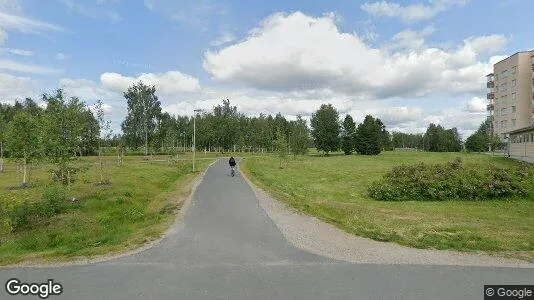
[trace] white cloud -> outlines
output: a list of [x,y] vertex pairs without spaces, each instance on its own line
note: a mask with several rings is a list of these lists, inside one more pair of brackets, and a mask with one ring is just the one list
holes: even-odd
[[51,74],[60,72],[59,70],[52,68],[34,65],[30,65],[17,62],[11,60],[7,60],[3,59],[5,60],[0,60],[0,70],[7,70],[26,73],[43,74]]
[[120,94],[109,90],[105,88],[91,80],[81,79],[64,78],[60,80],[60,87],[70,94],[80,97],[80,99],[85,100],[92,102],[98,100],[108,100],[123,97]]
[[182,92],[193,92],[199,90],[200,87],[198,79],[189,75],[176,71],[169,71],[165,73],[144,73],[137,77],[130,77],[115,73],[103,73],[100,78],[102,84],[105,87],[115,91],[122,92],[126,91],[130,86],[142,80],[145,84],[151,85],[155,85],[158,91],[164,94],[170,94]]
[[485,99],[478,97],[473,97],[473,98],[467,101],[466,102],[464,108],[465,111],[471,113],[486,113],[487,107],[487,102]]
[[[92,6],[88,5],[82,5],[79,1],[69,0],[57,0],[62,4],[67,7],[69,13],[74,13],[86,18],[95,19],[99,19],[106,18],[116,22],[122,20],[122,17],[117,13],[113,11],[106,11],[101,7],[93,5]],[[100,0],[97,4],[104,4],[105,0]],[[117,3],[117,1],[113,1],[113,2]]]
[[2,28],[1,26],[0,28],[0,46],[3,46],[8,37],[8,33],[3,29]]
[[420,3],[403,6],[397,3],[385,1],[373,2],[366,2],[360,7],[369,14],[376,17],[382,17],[399,18],[408,23],[413,23],[418,21],[431,19],[440,12],[443,12],[455,6],[465,6],[470,0],[430,0],[428,4],[422,4]]
[[31,97],[35,98],[40,93],[39,89],[40,85],[38,81],[29,77],[23,77],[15,76],[8,74],[4,73],[0,73],[0,99],[9,103],[12,103],[16,100],[21,100],[27,97]]
[[396,34],[392,39],[392,44],[389,48],[390,50],[401,49],[414,49],[414,50],[426,48],[427,46],[425,39],[427,37],[434,33],[436,29],[433,25],[425,27],[422,31],[416,31],[408,29],[402,31]]
[[369,46],[356,34],[341,32],[335,22],[335,18],[331,15],[315,18],[297,12],[289,15],[278,13],[263,20],[259,26],[250,31],[249,36],[244,40],[215,51],[206,51],[204,59],[203,67],[218,81],[274,91],[313,90],[326,88],[349,95],[363,95],[380,98],[395,97],[420,97],[438,93],[454,94],[471,93],[480,93],[484,91],[484,77],[492,68],[489,62],[478,60],[479,54],[487,51],[490,44],[499,46],[507,40],[500,36],[492,36],[467,39],[452,50],[425,47],[423,38],[435,30],[431,25],[420,32],[405,32],[397,37],[397,41],[402,40],[407,47],[411,42],[420,45],[420,49],[404,49],[393,51],[387,47],[382,49]]
[[56,60],[64,60],[68,58],[69,57],[65,54],[61,53],[57,53],[55,57]]
[[210,45],[217,47],[234,41],[236,38],[234,34],[230,32],[223,32],[219,37],[210,43]]
[[0,11],[0,26],[1,26],[7,29],[13,29],[18,30],[24,33],[37,33],[43,30],[63,31],[67,31],[65,28],[52,24],[24,17],[6,13]]
[[22,56],[30,56],[34,55],[34,52],[28,50],[20,49],[9,49],[9,51],[10,53]]

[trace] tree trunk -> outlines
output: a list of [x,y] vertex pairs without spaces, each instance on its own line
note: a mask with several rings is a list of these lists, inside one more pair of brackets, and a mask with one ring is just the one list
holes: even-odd
[[0,142],[0,172],[3,172],[4,168],[3,150],[3,142]]
[[100,147],[99,148],[99,153],[100,169],[100,183],[103,183],[103,166],[102,155],[102,151]]
[[147,145],[147,134],[148,136],[147,129],[147,124],[146,124],[147,122],[145,121],[145,155],[146,157],[148,152],[147,148],[148,150]]
[[27,186],[27,161],[26,154],[24,158],[23,175],[23,186]]

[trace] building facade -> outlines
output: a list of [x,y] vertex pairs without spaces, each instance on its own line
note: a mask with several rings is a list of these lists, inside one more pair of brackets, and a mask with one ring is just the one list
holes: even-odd
[[490,129],[491,133],[500,137],[503,141],[508,142],[509,133],[515,131],[534,125],[534,51],[519,52],[505,59],[498,62],[494,65],[493,73],[487,75],[487,87],[489,90],[487,94],[488,103],[487,108],[489,113],[488,118],[491,124]]

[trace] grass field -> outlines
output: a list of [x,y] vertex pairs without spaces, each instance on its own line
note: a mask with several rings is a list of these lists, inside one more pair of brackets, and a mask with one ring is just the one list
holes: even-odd
[[[77,198],[76,202],[70,203],[67,212],[55,216],[27,230],[0,236],[0,265],[22,262],[41,262],[73,259],[77,257],[88,257],[136,248],[148,241],[156,239],[165,231],[174,219],[173,215],[190,193],[192,187],[189,183],[215,159],[216,154],[197,153],[196,173],[192,173],[191,153],[179,156],[180,160],[169,166],[165,157],[155,157],[153,161],[140,157],[126,157],[123,167],[118,167],[114,157],[106,157],[105,175],[112,181],[110,186],[100,186],[94,185],[101,179],[97,157],[82,158],[79,164],[89,167],[87,171],[77,176],[78,181],[73,184],[68,192],[68,199]],[[13,163],[7,163],[5,172],[0,174],[0,200],[6,207],[26,200],[35,201],[40,199],[44,189],[51,182],[50,175],[46,172],[52,167],[44,164],[33,166],[30,178],[31,187],[24,189],[11,189],[21,184],[22,174]]]
[[484,167],[491,163],[504,166],[516,163],[502,157],[477,154],[406,152],[384,152],[378,156],[334,155],[327,157],[314,154],[303,157],[291,158],[286,161],[283,169],[279,169],[278,157],[271,157],[259,159],[252,158],[246,159],[242,167],[245,173],[257,184],[282,201],[304,213],[316,216],[351,233],[381,241],[392,241],[404,245],[420,248],[453,249],[464,251],[483,251],[503,254],[530,260],[534,260],[534,202],[532,196],[522,199],[469,202],[465,201],[421,202],[412,201],[402,202],[380,202],[367,197],[367,187],[397,164],[422,162],[437,163],[452,160],[459,155],[467,163],[476,163]]

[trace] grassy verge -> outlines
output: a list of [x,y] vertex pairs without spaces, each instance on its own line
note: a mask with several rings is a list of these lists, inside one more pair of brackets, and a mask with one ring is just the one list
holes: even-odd
[[[462,251],[481,251],[505,254],[530,260],[534,259],[534,201],[532,195],[519,199],[487,201],[422,201],[384,202],[371,199],[367,194],[367,187],[397,164],[421,162],[433,163],[447,161],[459,156],[467,163],[475,163],[485,167],[489,162],[503,167],[516,162],[501,157],[478,154],[400,152],[385,152],[378,156],[370,157],[356,155],[348,156],[306,156],[288,160],[283,169],[278,169],[278,159],[274,157],[266,157],[261,159],[249,158],[242,166],[244,172],[257,184],[285,203],[307,214],[313,215],[325,221],[333,224],[351,233],[381,241],[390,241],[417,248],[455,249]],[[530,183],[534,189],[534,182]]]
[[[140,157],[126,157],[123,167],[117,167],[114,157],[106,157],[105,175],[111,180],[111,185],[98,186],[94,184],[100,180],[97,158],[83,158],[80,164],[87,166],[88,170],[77,177],[77,182],[67,191],[69,199],[76,198],[75,202],[69,202],[67,211],[37,224],[29,228],[0,236],[0,265],[4,265],[22,262],[29,263],[38,263],[71,260],[81,257],[91,257],[134,249],[148,242],[159,238],[173,221],[175,213],[181,206],[191,191],[193,179],[215,159],[215,155],[200,155],[196,163],[196,173],[191,173],[192,165],[191,161],[177,161],[173,164],[147,161]],[[50,182],[50,175],[46,172],[51,166],[41,165],[33,167],[30,179],[31,187],[24,189],[12,189],[20,183],[21,174],[13,164],[8,164],[4,173],[0,173],[0,201],[6,206],[12,205],[25,201],[36,201],[40,199],[44,189]]]

